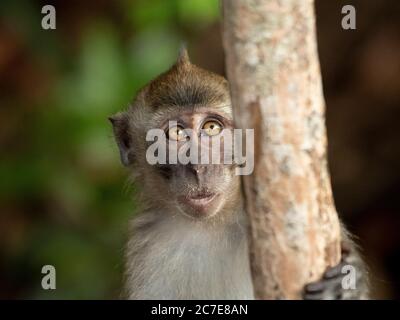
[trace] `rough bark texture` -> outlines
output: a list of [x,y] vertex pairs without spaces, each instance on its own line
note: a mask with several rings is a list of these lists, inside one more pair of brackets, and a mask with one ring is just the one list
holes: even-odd
[[296,299],[301,297],[301,292],[305,284],[319,279],[327,267],[337,264],[340,259],[340,226],[333,200],[327,164],[324,103],[316,42],[313,0],[223,0],[223,32],[228,78],[230,82],[236,126],[240,128],[255,128],[255,169],[252,175],[243,177],[243,186],[246,206],[250,219],[250,257],[255,296],[260,299]]

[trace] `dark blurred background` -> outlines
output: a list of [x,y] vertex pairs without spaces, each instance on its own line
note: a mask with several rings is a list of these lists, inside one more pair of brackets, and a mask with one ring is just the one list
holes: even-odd
[[[218,1],[214,0],[22,1],[1,0],[0,6],[0,298],[118,298],[121,282],[123,248],[128,220],[135,212],[135,204],[131,197],[133,190],[120,163],[107,117],[126,106],[139,88],[173,63],[181,42],[187,42],[192,62],[224,75],[224,60],[220,34]],[[338,210],[358,239],[370,268],[373,298],[400,298],[400,0],[344,1],[316,0],[319,49],[326,101],[330,167],[335,198]],[[57,30],[41,29],[41,7],[47,4],[55,4],[57,15]],[[57,272],[57,290],[41,289],[41,267],[46,264],[55,265]],[[357,30],[341,29],[341,7],[347,4],[355,5],[357,15]]]

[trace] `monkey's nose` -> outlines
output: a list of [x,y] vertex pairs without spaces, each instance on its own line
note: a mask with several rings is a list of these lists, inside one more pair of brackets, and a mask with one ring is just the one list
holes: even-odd
[[187,166],[187,170],[197,178],[198,183],[201,177],[206,171],[206,166],[195,164],[188,164]]
[[200,171],[200,167],[201,166],[197,165],[188,164],[187,166],[187,170],[193,174],[197,176],[198,174],[199,176],[201,169]]

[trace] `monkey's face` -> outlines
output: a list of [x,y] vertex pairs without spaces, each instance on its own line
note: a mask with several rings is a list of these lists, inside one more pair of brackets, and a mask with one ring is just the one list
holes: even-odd
[[239,180],[235,173],[232,155],[232,141],[226,140],[232,138],[233,125],[229,115],[225,115],[220,112],[210,112],[210,109],[200,110],[181,112],[177,117],[168,117],[160,127],[165,133],[166,145],[166,152],[165,163],[152,165],[153,173],[158,178],[154,180],[156,189],[162,186],[161,190],[165,190],[161,197],[166,205],[175,208],[182,214],[195,218],[206,218],[214,216],[229,205],[230,195],[238,190]]

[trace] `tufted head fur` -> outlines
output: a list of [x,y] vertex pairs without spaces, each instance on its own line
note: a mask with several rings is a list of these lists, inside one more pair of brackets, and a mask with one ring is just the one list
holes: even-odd
[[196,66],[190,62],[186,49],[182,49],[177,62],[166,72],[162,74],[152,81],[151,81],[144,94],[144,98],[148,106],[153,109],[157,109],[167,106],[176,106],[185,107],[202,106],[210,104],[214,104],[223,103],[229,100],[228,82],[220,76]]

